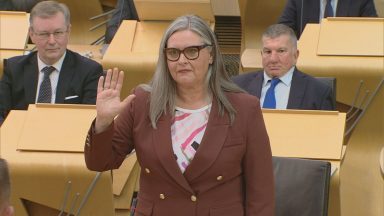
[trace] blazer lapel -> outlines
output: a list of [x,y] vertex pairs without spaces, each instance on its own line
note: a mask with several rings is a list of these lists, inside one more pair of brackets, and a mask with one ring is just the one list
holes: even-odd
[[295,68],[292,79],[291,87],[288,100],[287,109],[299,109],[300,106],[302,102],[304,96],[307,83],[307,81],[297,69]]
[[193,193],[192,189],[186,180],[177,164],[172,147],[171,132],[171,116],[163,114],[159,119],[157,123],[157,129],[153,129],[153,141],[154,147],[160,162],[163,167],[167,172],[170,177],[178,184],[191,193]]
[[57,86],[55,103],[64,103],[64,101],[66,94],[68,88],[71,82],[72,77],[73,77],[75,72],[74,67],[75,62],[73,54],[68,50],[67,50],[66,54],[61,70],[59,74],[59,78]]
[[212,103],[210,114],[207,127],[200,146],[193,159],[191,163],[186,169],[184,173],[185,178],[191,183],[195,179],[205,172],[215,161],[219,154],[222,148],[225,141],[227,132],[230,124],[228,116],[225,114],[222,118],[218,112],[218,105],[216,99]]
[[36,53],[35,55],[31,57],[30,62],[24,66],[24,81],[25,99],[27,104],[34,104],[36,99],[37,87],[39,71],[38,72],[37,55]]

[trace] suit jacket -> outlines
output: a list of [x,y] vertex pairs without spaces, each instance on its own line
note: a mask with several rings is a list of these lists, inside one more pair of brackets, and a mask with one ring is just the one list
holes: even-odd
[[[307,23],[319,23],[320,11],[320,0],[288,0],[286,5],[281,16],[278,21],[279,23],[285,24],[290,27],[295,31],[298,38],[299,38],[304,28]],[[336,11],[336,17],[377,17],[377,14],[373,0],[339,0]]]
[[118,0],[116,6],[115,11],[112,16],[107,25],[105,36],[105,43],[109,44],[112,40],[118,29],[120,25],[123,20],[139,20],[138,15],[136,10],[135,5],[133,0]]
[[[37,52],[33,52],[25,56],[19,56],[8,59],[5,63],[3,76],[0,82],[0,125],[10,110],[14,109],[21,110],[26,110],[29,104],[34,104],[35,102],[38,83],[38,73]],[[94,61],[84,57],[74,52],[67,50],[59,76],[56,93],[56,98],[55,103],[78,104],[95,104],[96,100],[98,78],[103,74],[101,65]],[[69,96],[79,96],[71,99],[64,99]]]
[[13,11],[15,9],[12,1],[10,0],[0,0],[0,10],[3,11]]
[[[297,68],[296,67],[293,73],[291,86],[288,100],[287,109],[294,109],[317,110],[334,110],[335,107],[333,103],[332,93],[332,89],[328,86],[315,79],[315,78],[301,72]],[[261,94],[264,77],[263,74],[263,70],[258,72],[252,72],[240,75],[233,77],[233,81],[240,87],[249,93],[255,96],[260,98]]]
[[190,165],[182,173],[176,162],[172,147],[171,133],[172,115],[162,114],[157,123],[157,129],[152,128],[149,116],[149,93],[140,89],[135,91],[136,97],[130,105],[126,107],[111,126],[104,132],[97,134],[92,133],[93,129],[89,132],[85,147],[85,160],[88,168],[97,171],[103,171],[118,168],[129,153],[135,148],[141,169],[140,182],[140,188],[135,216],[163,216],[167,215],[202,216],[274,216],[274,188],[273,171],[271,159],[271,151],[258,99],[245,93],[226,93],[227,97],[237,112],[235,119],[231,126],[228,115],[219,115],[217,101],[213,100],[207,127],[201,144]]

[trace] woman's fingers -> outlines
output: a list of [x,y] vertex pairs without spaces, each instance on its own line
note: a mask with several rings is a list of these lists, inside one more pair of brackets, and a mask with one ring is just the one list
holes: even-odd
[[106,74],[105,77],[106,78],[103,78],[104,83],[103,86],[103,90],[111,89],[114,90],[121,90],[122,80],[120,77],[123,72],[124,71],[119,71],[119,69],[115,67],[116,68],[110,69],[108,69]]
[[121,70],[118,74],[117,82],[116,86],[116,90],[120,92],[121,92],[122,87],[124,79],[124,72],[122,71]]
[[116,89],[117,81],[119,76],[119,72],[118,68],[114,67],[116,68],[113,68],[112,76],[111,81],[110,88],[112,89]]
[[110,88],[112,73],[112,69],[108,69],[105,77],[105,81],[103,87],[104,91],[106,89],[108,89]]
[[98,94],[103,91],[104,86],[103,88],[104,80],[104,76],[101,76],[98,81],[97,91],[97,95]]

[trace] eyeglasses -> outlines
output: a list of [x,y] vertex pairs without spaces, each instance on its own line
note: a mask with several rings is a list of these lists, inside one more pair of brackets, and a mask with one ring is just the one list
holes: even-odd
[[175,48],[164,48],[164,52],[166,56],[166,58],[170,61],[178,61],[182,52],[187,59],[192,60],[198,59],[200,50],[205,48],[206,47],[211,46],[213,45],[205,44],[203,45],[197,46],[193,46],[187,47],[182,50]]
[[33,32],[37,37],[37,38],[41,40],[45,40],[49,39],[50,35],[54,35],[52,36],[56,39],[62,39],[68,31],[63,31],[59,30],[52,33],[46,32],[40,32],[42,33],[37,32]]

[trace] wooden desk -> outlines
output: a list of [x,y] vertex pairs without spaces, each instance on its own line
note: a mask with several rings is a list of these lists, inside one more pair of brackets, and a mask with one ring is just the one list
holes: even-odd
[[0,50],[9,49],[16,50],[16,49],[20,50],[24,49],[28,38],[28,32],[29,24],[28,20],[29,18],[29,14],[22,12],[4,11],[0,11]]
[[15,208],[18,216],[57,216],[62,208],[65,212],[80,213],[85,216],[114,216],[117,209],[127,215],[129,211],[132,194],[136,187],[139,169],[134,154],[129,156],[120,169],[113,171],[114,180],[113,185],[111,172],[97,173],[87,169],[84,161],[83,148],[87,131],[90,124],[95,115],[95,106],[89,105],[62,105],[42,104],[38,105],[30,105],[28,111],[13,110],[0,128],[0,149],[1,157],[6,159],[10,167],[11,181],[11,203]]
[[[5,122],[1,127],[1,157],[5,158],[8,162],[10,167],[11,181],[11,204],[14,206],[18,216],[36,215],[38,214],[28,214],[24,207],[21,199],[25,199],[32,205],[31,209],[60,209],[63,204],[69,181],[71,182],[68,194],[68,200],[65,209],[68,213],[71,203],[76,198],[76,193],[81,193],[75,205],[77,208],[85,194],[87,188],[95,177],[96,173],[86,170],[83,153],[44,152],[38,151],[20,151],[17,146],[18,142],[19,134],[23,127],[27,112],[25,111],[12,111]],[[113,215],[113,206],[111,188],[112,184],[109,173],[104,173],[98,181],[87,203],[82,210],[84,212],[93,212],[93,208],[98,205],[103,206],[103,208],[96,208],[101,211],[99,215]],[[13,121],[6,121],[9,119]]]
[[[378,162],[379,153],[383,145],[384,135],[384,121],[383,117],[384,103],[384,91],[382,86],[378,88],[384,76],[384,57],[376,56],[321,56],[317,54],[317,43],[319,39],[321,28],[320,24],[307,24],[301,37],[299,45],[300,55],[298,62],[298,68],[314,76],[325,76],[336,77],[337,81],[337,101],[351,105],[361,79],[364,81],[360,98],[361,101],[362,93],[369,89],[371,96],[376,89],[378,90],[376,97],[372,98],[372,102],[353,131],[348,143],[345,155],[341,165],[340,176],[340,189],[341,207],[340,212],[332,215],[338,215],[349,216],[359,216],[363,215],[378,216],[384,215],[384,181],[380,171],[380,166]],[[337,35],[331,43],[337,43],[336,38],[342,39],[349,36],[342,33],[344,32],[333,32]],[[384,32],[384,20],[383,18],[377,28]],[[364,43],[379,43],[375,41],[363,40],[365,42],[356,46],[364,46]],[[370,34],[369,31],[362,35]],[[355,46],[354,42],[351,46]]]

